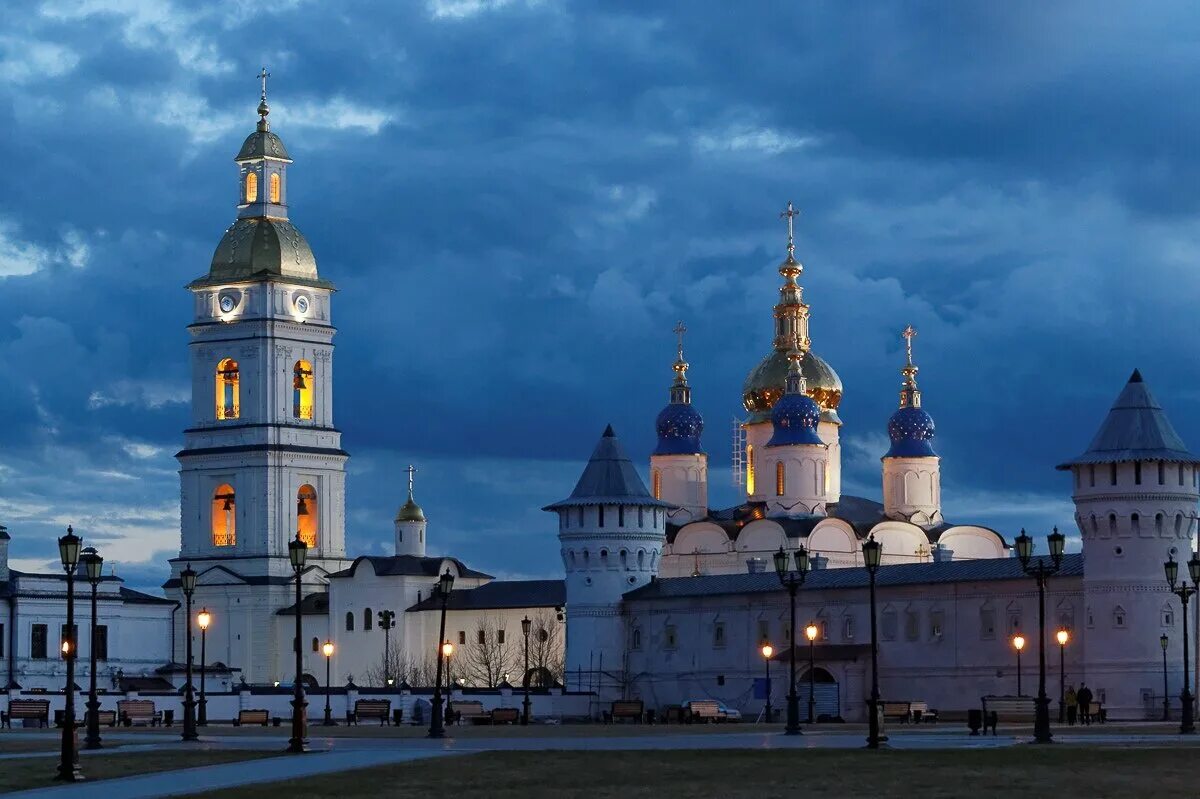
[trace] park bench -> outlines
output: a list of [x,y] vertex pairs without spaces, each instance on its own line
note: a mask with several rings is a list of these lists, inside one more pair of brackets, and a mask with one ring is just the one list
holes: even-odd
[[135,724],[146,724],[150,726],[158,726],[162,719],[162,712],[156,710],[154,702],[150,700],[142,700],[120,700],[117,704],[117,713],[124,726],[129,727]]
[[644,717],[644,704],[642,700],[619,700],[611,702],[610,721],[622,720],[626,719],[634,721],[636,723],[641,723]]
[[[98,723],[101,725],[111,727],[115,727],[117,720],[117,713],[113,710],[98,710],[97,715]],[[87,717],[85,713],[85,722],[86,724]]]
[[880,711],[885,721],[897,721],[900,723],[907,723],[911,720],[912,714],[912,703],[908,701],[882,701],[880,705]]
[[243,709],[238,712],[237,718],[232,721],[234,727],[244,725],[259,725],[264,727],[268,726],[269,714],[266,709]]
[[478,701],[457,701],[453,703],[453,708],[456,715],[456,720],[460,723],[465,720],[473,724],[484,724],[491,721],[490,714],[484,710],[482,703]]
[[719,702],[713,700],[695,700],[688,703],[689,721],[695,723],[710,723],[725,721],[725,713],[721,710]]
[[520,712],[515,708],[496,708],[491,711],[490,716],[490,720],[491,724],[514,724],[518,722],[520,718]]
[[381,726],[390,723],[390,710],[391,700],[383,699],[360,699],[355,702],[352,721],[356,724],[362,719],[378,718]]
[[928,704],[924,702],[909,702],[910,719],[914,723],[936,723],[938,719],[938,710],[929,708]]
[[33,719],[41,722],[40,726],[45,727],[49,725],[49,700],[37,699],[11,699],[7,712],[3,713],[0,722],[11,729],[11,722],[16,719],[22,720]]
[[983,732],[985,736],[989,728],[995,736],[997,729],[997,725],[1002,716],[1005,721],[1032,721],[1036,713],[1036,702],[1034,697],[1026,696],[985,696],[981,698],[982,708]]

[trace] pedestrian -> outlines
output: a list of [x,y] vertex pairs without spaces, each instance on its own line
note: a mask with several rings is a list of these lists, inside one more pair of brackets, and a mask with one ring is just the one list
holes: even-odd
[[1068,687],[1065,696],[1065,701],[1067,722],[1069,726],[1075,725],[1077,714],[1077,696],[1073,684]]
[[1081,725],[1090,726],[1091,722],[1091,705],[1093,694],[1086,684],[1081,682],[1080,690],[1077,693],[1076,698]]

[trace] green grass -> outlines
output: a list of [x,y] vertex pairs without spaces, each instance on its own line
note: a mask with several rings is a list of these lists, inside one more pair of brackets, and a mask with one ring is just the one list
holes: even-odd
[[[133,775],[242,761],[274,755],[278,752],[234,751],[183,751],[173,750],[95,755],[80,757],[81,770],[88,781],[108,779]],[[0,793],[62,784],[54,781],[58,760],[52,757],[0,759]]]
[[210,799],[260,799],[264,796],[286,796],[290,799],[389,797],[396,799],[448,796],[463,799],[661,799],[672,797],[691,799],[781,799],[802,796],[884,799],[1026,799],[1033,796],[1060,799],[1126,799],[1152,794],[1164,796],[1195,796],[1196,780],[1191,750],[1163,748],[1138,749],[1018,746],[1003,749],[869,752],[863,750],[570,752],[498,752],[450,757],[204,794]]

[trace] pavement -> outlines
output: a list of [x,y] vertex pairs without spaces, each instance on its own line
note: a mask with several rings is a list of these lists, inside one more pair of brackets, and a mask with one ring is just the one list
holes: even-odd
[[[127,799],[180,796],[224,789],[407,762],[427,758],[495,751],[601,750],[622,751],[721,749],[786,750],[851,749],[864,748],[864,737],[859,731],[810,729],[800,736],[785,736],[776,731],[746,731],[697,734],[570,737],[547,735],[542,737],[413,739],[315,736],[309,739],[313,752],[302,756],[281,754],[287,742],[286,736],[205,736],[200,744],[184,744],[177,741],[150,742],[144,734],[114,734],[105,737],[123,743],[116,753],[205,749],[278,750],[281,755],[252,761],[186,769],[69,785],[62,785],[4,794],[4,799],[73,799],[116,796]],[[969,736],[960,729],[895,731],[886,745],[895,750],[988,749],[1017,746],[1030,741],[1026,735]],[[1149,746],[1200,745],[1196,736],[1130,731],[1110,733],[1056,733],[1055,740],[1062,744],[1097,746]],[[56,752],[0,755],[0,759],[58,756]],[[80,753],[86,757],[103,756],[104,750]]]

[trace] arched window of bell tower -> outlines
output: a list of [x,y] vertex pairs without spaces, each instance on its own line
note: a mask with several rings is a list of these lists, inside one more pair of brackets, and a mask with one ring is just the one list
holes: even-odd
[[279,173],[272,173],[269,179],[269,197],[271,203],[279,203],[281,198],[281,181]]
[[313,485],[305,484],[297,492],[297,535],[310,549],[318,547],[319,517],[318,497]]
[[245,190],[244,197],[246,203],[252,203],[256,201],[258,197],[258,176],[256,172],[252,170],[247,173],[244,186]]
[[299,360],[294,364],[293,375],[293,418],[311,420],[313,416],[313,372],[311,363],[306,360]]
[[228,547],[236,545],[236,514],[235,493],[233,487],[228,484],[222,484],[215,489],[211,503],[211,538],[213,546],[220,547]]
[[239,399],[239,390],[240,376],[238,363],[229,357],[219,362],[216,371],[216,394],[215,398],[216,408],[216,419],[221,420],[238,419],[240,414]]

